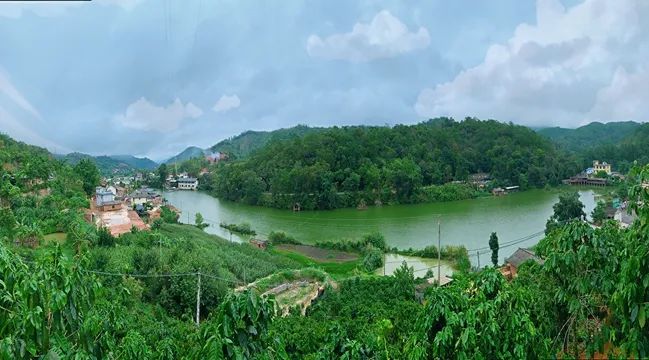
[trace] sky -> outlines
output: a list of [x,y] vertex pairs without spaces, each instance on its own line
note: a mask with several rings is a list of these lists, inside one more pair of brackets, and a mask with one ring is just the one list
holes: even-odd
[[645,121],[649,116],[649,23],[649,0],[455,0],[406,1],[372,0],[94,0],[90,2],[0,2],[0,132],[59,153],[77,151],[92,154],[130,154],[163,160],[191,145],[206,147],[247,130],[270,130],[302,124],[320,126],[413,124],[439,116],[488,118],[534,127],[554,126],[575,127],[594,121]]

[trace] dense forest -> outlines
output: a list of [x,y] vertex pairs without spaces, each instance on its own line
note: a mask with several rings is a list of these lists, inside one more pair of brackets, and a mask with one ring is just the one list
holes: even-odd
[[604,124],[595,122],[575,129],[555,128],[538,129],[538,133],[549,138],[561,148],[570,152],[578,161],[582,168],[591,166],[593,160],[605,161],[612,164],[614,170],[623,173],[627,173],[636,161],[640,164],[649,164],[649,150],[646,145],[649,141],[649,124],[644,124],[628,121],[630,122],[617,122]]
[[275,297],[243,286],[271,274],[290,279],[296,269],[318,278],[328,277],[319,269],[306,269],[304,263],[270,248],[264,251],[245,244],[235,244],[203,232],[199,226],[176,224],[177,216],[165,216],[153,223],[151,231],[132,231],[117,238],[83,221],[82,212],[100,176],[93,162],[85,160],[73,167],[55,160],[47,151],[0,136],[0,358],[15,359],[49,358],[108,359],[298,359],[581,358],[604,354],[612,358],[644,358],[649,356],[649,334],[646,321],[649,313],[649,193],[649,167],[634,169],[627,178],[628,200],[639,218],[629,229],[620,229],[616,222],[606,221],[596,229],[583,220],[583,207],[576,196],[564,196],[556,206],[547,235],[536,247],[537,254],[545,259],[544,263],[527,262],[518,269],[518,276],[509,282],[491,265],[481,269],[458,269],[447,286],[428,284],[404,264],[391,276],[378,276],[358,268],[344,269],[324,288],[322,296],[303,313],[297,309],[281,314]]
[[613,145],[618,143],[636,131],[642,124],[631,121],[625,122],[614,122],[606,123],[594,122],[574,129],[557,127],[544,128],[536,130],[538,133],[550,139],[561,147],[567,150],[579,153],[585,150],[594,148],[603,145]]
[[291,208],[297,203],[304,209],[327,209],[379,203],[408,203],[432,201],[461,199],[475,196],[475,187],[457,183],[467,180],[474,173],[489,173],[497,185],[518,185],[524,188],[559,184],[562,179],[580,170],[575,160],[556,148],[552,143],[526,127],[470,118],[459,122],[445,117],[410,126],[378,127],[361,126],[335,127],[287,140],[271,142],[244,160],[226,163],[216,170],[212,186],[215,194],[225,199],[280,208]]

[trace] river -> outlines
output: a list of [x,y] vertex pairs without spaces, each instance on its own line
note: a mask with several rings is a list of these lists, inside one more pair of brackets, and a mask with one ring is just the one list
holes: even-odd
[[[464,245],[468,250],[488,247],[488,240],[491,232],[497,232],[500,244],[522,240],[507,247],[503,246],[499,253],[500,263],[519,247],[532,247],[541,237],[547,220],[553,212],[552,205],[558,201],[560,190],[530,190],[505,196],[437,203],[375,207],[361,211],[354,209],[342,209],[327,211],[296,212],[252,206],[220,200],[202,192],[186,191],[163,192],[163,196],[173,205],[182,210],[181,223],[194,223],[195,212],[200,212],[210,225],[205,231],[236,241],[248,240],[219,227],[219,223],[248,223],[262,238],[272,231],[283,231],[304,243],[313,243],[317,241],[349,239],[353,240],[373,231],[381,231],[390,247],[407,248],[422,248],[428,245],[436,245],[438,240],[438,222],[441,226],[441,245]],[[580,197],[585,206],[586,213],[590,214],[596,203],[594,190],[579,189]],[[489,249],[481,251],[480,261],[483,266],[490,261]],[[471,251],[472,263],[477,264],[477,251]]]

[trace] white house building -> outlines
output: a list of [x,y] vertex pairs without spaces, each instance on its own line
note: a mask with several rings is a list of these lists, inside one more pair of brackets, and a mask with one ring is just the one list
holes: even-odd
[[195,178],[188,177],[184,178],[181,178],[177,179],[177,185],[178,189],[183,190],[196,190],[198,186],[198,180]]
[[95,204],[99,210],[104,211],[117,210],[121,208],[121,202],[115,200],[115,194],[109,190],[102,187],[97,187],[95,195]]

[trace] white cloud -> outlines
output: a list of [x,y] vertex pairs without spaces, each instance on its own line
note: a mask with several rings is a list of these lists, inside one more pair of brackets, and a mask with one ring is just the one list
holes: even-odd
[[488,49],[483,62],[458,74],[453,80],[421,91],[414,108],[421,117],[448,115],[455,117],[475,116],[535,125],[561,124],[570,126],[593,120],[611,121],[637,119],[643,110],[634,104],[624,110],[604,112],[594,107],[608,108],[615,105],[603,103],[615,99],[613,94],[626,84],[636,83],[620,72],[619,67],[649,65],[649,27],[642,19],[649,17],[649,2],[642,0],[589,0],[566,10],[558,0],[537,0],[537,24],[520,24],[512,36],[505,44],[494,44]]
[[636,72],[630,73],[624,68],[620,67],[615,73],[610,85],[599,90],[596,101],[588,117],[595,120],[603,121],[610,119],[645,121],[649,120],[649,67],[640,68]]
[[96,0],[89,2],[45,1],[32,2],[22,1],[0,1],[0,17],[19,18],[25,13],[30,12],[38,16],[45,17],[54,17],[66,14],[68,9],[86,5],[99,4],[105,6],[117,6],[125,10],[129,11],[135,7],[141,0]]
[[310,56],[331,59],[347,60],[353,62],[362,62],[369,61],[374,59],[392,57],[426,47],[430,44],[430,36],[426,28],[420,27],[417,32],[410,32],[406,26],[401,21],[385,9],[376,15],[370,23],[356,23],[350,33],[335,34],[323,39],[317,35],[311,35],[307,42],[307,51]]
[[240,101],[239,97],[235,94],[236,95],[222,95],[213,107],[213,111],[218,112],[224,112],[240,107]]
[[133,129],[151,131],[165,132],[174,130],[178,128],[183,120],[193,118],[198,118],[203,114],[202,110],[190,102],[184,105],[178,98],[166,107],[162,106],[158,106],[149,102],[144,97],[129,105],[124,114],[120,114],[115,117],[115,121],[122,126]]

